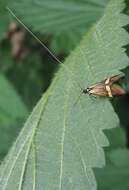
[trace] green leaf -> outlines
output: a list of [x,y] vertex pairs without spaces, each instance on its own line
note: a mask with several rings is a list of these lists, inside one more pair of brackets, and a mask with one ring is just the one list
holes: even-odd
[[6,78],[7,77],[3,77],[5,76],[1,74],[0,77],[0,122],[2,125],[6,125],[14,122],[16,119],[23,118],[27,115],[27,109],[26,107],[19,96],[16,92],[14,88]]
[[[112,144],[110,150],[109,148],[107,152],[106,150],[107,164],[103,169],[96,169],[95,171],[98,183],[98,189],[101,190],[120,190],[125,189],[123,190],[128,190],[129,184],[129,179],[128,181],[129,173],[129,161],[128,163],[129,157],[129,150],[124,146],[127,144],[122,144],[124,143],[120,140],[120,135],[122,140],[123,136],[123,134],[122,129],[119,128],[116,130],[114,130],[114,137],[113,134],[113,130],[110,137],[112,143],[115,141],[115,146]],[[114,140],[116,136],[117,134],[119,139],[118,141]],[[110,130],[109,133],[110,135]],[[118,129],[120,129],[119,131]],[[121,143],[119,142],[121,141]]]
[[106,148],[105,147],[106,151],[110,151],[118,148],[125,148],[126,142],[125,132],[122,127],[116,127],[118,128],[113,128],[113,129],[106,131],[104,132],[106,132],[106,136],[107,136],[110,143],[110,146]]
[[31,114],[26,123],[16,142],[13,146],[10,152],[1,166],[0,171],[0,190],[18,190],[34,189],[38,190],[47,189],[58,189],[67,190],[71,189],[78,190],[95,190],[97,186],[93,171],[93,167],[101,167],[105,165],[105,161],[103,147],[108,145],[108,141],[103,132],[104,129],[109,129],[118,126],[119,121],[108,99],[99,97],[93,100],[90,96],[86,95],[81,97],[78,103],[74,106],[75,101],[78,97],[80,90],[77,83],[80,83],[82,87],[91,85],[112,75],[120,73],[120,70],[126,67],[129,62],[128,58],[123,47],[129,41],[129,37],[126,32],[126,31],[121,27],[129,22],[129,18],[121,13],[125,6],[124,5],[123,0],[112,0],[105,11],[104,15],[85,37],[78,47],[68,58],[65,63],[60,69],[56,75],[50,87],[38,103]]
[[114,166],[119,167],[124,167],[128,166],[129,168],[129,162],[128,164],[129,156],[129,150],[127,149],[118,149],[113,151],[108,155],[110,156],[110,160]]
[[0,40],[6,37],[7,36],[6,32],[8,31],[9,25],[9,24],[11,20],[9,13],[7,11],[6,6],[10,4],[9,3],[11,4],[13,2],[10,3],[9,0],[0,0],[0,19],[1,23],[0,28]]
[[4,75],[1,74],[0,77],[0,160],[6,154],[9,148],[16,137],[21,127],[21,123],[23,123],[23,118],[24,120],[28,113],[28,112],[26,107],[19,96],[16,91],[12,85],[7,79]]
[[77,29],[77,31],[80,30],[80,27],[84,28],[85,27],[91,23],[92,23],[98,19],[101,14],[103,10],[103,5],[96,6],[91,3],[83,2],[66,1],[53,0],[43,1],[40,0],[36,2],[37,1],[30,0],[26,1],[24,0],[21,2],[15,3],[13,8],[24,20],[24,21],[34,28],[35,31],[44,32],[56,33],[58,34],[62,32]]
[[[129,179],[128,181],[129,175],[129,151],[126,147],[126,142],[124,142],[126,138],[125,134],[122,132],[124,132],[121,127],[108,131],[108,137],[110,137],[110,142],[111,144],[109,148],[106,148],[106,152],[105,150],[106,156],[106,161],[107,165],[104,168],[100,169],[95,169],[95,172],[98,184],[98,190],[128,190],[129,184]],[[117,138],[118,136],[118,140]]]
[[63,0],[49,0],[45,1],[39,0],[40,1],[28,0],[24,0],[22,1],[17,3],[12,6],[11,6],[14,11],[16,15],[19,15],[21,20],[22,20],[29,26],[33,27],[33,30],[42,33],[53,34],[52,42],[51,47],[54,48],[54,51],[59,52],[63,50],[67,52],[75,47],[80,40],[82,36],[91,26],[94,23],[98,20],[103,13],[105,7],[108,1],[109,0],[105,0],[101,1],[100,0],[90,1],[85,0],[85,1],[80,0],[76,1],[70,0],[69,1]]
[[0,18],[1,22],[0,33],[0,40],[6,36],[6,32],[8,28],[9,22],[9,14],[8,14],[6,9],[5,9],[7,1],[1,1],[0,4]]
[[128,190],[129,184],[129,150],[125,148],[126,149],[117,149],[113,151],[112,150],[108,156],[110,156],[110,160],[107,162],[109,162],[106,167],[102,169],[98,169],[97,171],[97,175],[98,187],[99,190]]
[[22,118],[14,120],[11,124],[11,121],[8,125],[6,124],[7,125],[0,124],[0,163],[8,152],[9,150],[9,149],[12,145],[19,133],[21,129],[21,125],[22,125],[25,119],[26,118]]

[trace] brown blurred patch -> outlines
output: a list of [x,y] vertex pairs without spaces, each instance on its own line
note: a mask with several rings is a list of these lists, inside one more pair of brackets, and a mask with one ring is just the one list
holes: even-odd
[[26,30],[23,28],[18,29],[18,26],[17,26],[16,22],[12,21],[14,22],[11,22],[9,26],[9,30],[7,34],[7,37],[10,41],[11,47],[11,54],[14,59],[18,59],[22,58],[27,54],[29,50],[25,47],[25,42]]

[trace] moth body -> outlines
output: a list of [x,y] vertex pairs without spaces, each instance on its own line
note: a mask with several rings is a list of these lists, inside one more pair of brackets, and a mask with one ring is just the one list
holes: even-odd
[[110,97],[122,95],[126,93],[125,89],[124,89],[120,86],[116,84],[113,83],[117,82],[121,77],[122,79],[123,75],[116,75],[114,76],[110,77],[112,78],[108,78],[87,88],[82,91],[83,94],[87,94],[97,96],[106,96]]

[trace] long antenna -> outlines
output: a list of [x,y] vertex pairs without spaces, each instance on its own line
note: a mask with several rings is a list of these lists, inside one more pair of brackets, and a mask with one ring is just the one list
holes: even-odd
[[[75,77],[73,72],[68,69],[66,65],[59,60],[54,54],[55,53],[52,53],[48,47],[33,33],[19,18],[15,15],[14,11],[13,11],[8,7],[5,8],[9,11],[9,12],[22,26],[36,39],[44,48],[57,62],[61,64],[61,66],[62,66],[69,72],[74,76],[74,80],[75,78]],[[81,90],[83,90],[81,86],[76,79],[76,85],[78,85]]]
[[62,63],[49,49],[35,34],[19,19],[9,7],[6,7],[7,9],[10,13],[23,27],[37,40],[46,50],[58,63]]

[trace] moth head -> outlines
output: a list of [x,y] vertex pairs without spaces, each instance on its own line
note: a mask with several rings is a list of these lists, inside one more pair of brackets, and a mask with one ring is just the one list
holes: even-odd
[[82,93],[86,94],[90,92],[91,88],[87,87],[89,88],[83,89]]

